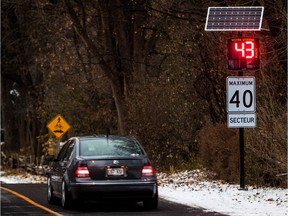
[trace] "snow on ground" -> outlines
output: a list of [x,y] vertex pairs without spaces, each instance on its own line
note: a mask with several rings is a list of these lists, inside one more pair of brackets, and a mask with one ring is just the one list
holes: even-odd
[[192,171],[187,171],[171,175],[163,174],[159,174],[159,184],[160,182],[159,192],[160,196],[168,200],[188,205],[189,206],[200,207],[208,210],[209,211],[214,211],[233,216],[283,216],[288,215],[288,193],[287,189],[275,188],[263,188],[248,186],[246,190],[239,190],[239,185],[229,184],[218,181],[209,181],[206,174],[197,170]]
[[[233,216],[283,216],[288,215],[288,193],[287,189],[275,188],[263,188],[248,186],[246,190],[239,190],[239,185],[229,184],[222,182],[208,180],[207,173],[196,170],[192,171],[186,171],[170,175],[163,173],[158,174],[159,188],[159,196],[171,201],[187,205],[193,207],[197,207]],[[37,176],[29,174],[15,175],[6,175],[1,171],[0,182],[17,184],[20,183],[46,183],[46,178],[43,176]]]
[[2,171],[0,173],[0,182],[6,183],[9,184],[15,184],[34,183],[46,183],[47,180],[45,176],[33,175],[28,173],[26,174],[8,175],[4,174],[6,173]]

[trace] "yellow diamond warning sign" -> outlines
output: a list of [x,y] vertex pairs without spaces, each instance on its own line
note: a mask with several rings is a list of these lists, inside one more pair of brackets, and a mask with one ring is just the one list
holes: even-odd
[[71,127],[67,121],[59,114],[47,124],[47,128],[58,138],[59,138],[67,132]]

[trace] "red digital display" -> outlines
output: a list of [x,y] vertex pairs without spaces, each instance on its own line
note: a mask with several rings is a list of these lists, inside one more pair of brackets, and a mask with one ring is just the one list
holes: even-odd
[[259,40],[254,38],[236,38],[232,39],[228,39],[227,42],[228,65],[228,69],[232,70],[236,70],[247,69],[254,70],[259,69],[260,62],[259,59]]

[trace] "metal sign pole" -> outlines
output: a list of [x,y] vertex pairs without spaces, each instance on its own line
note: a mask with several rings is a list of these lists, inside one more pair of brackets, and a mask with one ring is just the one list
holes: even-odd
[[244,139],[244,128],[239,128],[239,139],[240,155],[240,190],[245,190],[245,165],[244,163],[245,159],[244,154],[245,156],[244,148],[245,144]]
[[[245,164],[244,162],[245,158],[244,153],[245,155],[244,147],[245,149],[244,132],[244,128],[240,127],[239,130],[239,151],[240,155],[239,160],[240,178],[240,186],[239,190],[245,190]],[[239,76],[243,76],[243,70],[241,69],[238,73]],[[242,37],[242,32],[238,32],[238,37]],[[241,63],[242,65],[242,62]]]
[[[240,156],[239,160],[240,178],[240,190],[245,190],[245,153],[244,149],[245,147],[244,132],[244,128],[240,127],[239,130],[239,148]],[[239,76],[243,76],[243,72],[241,69],[238,73]]]

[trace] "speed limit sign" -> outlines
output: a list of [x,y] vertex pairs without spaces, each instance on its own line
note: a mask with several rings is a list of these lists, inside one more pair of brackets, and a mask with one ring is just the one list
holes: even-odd
[[255,77],[250,76],[248,77],[234,76],[232,77],[227,77],[226,81],[227,87],[227,112],[229,113],[233,112],[240,113],[253,113],[255,112],[256,104],[255,85],[256,87],[255,81]]

